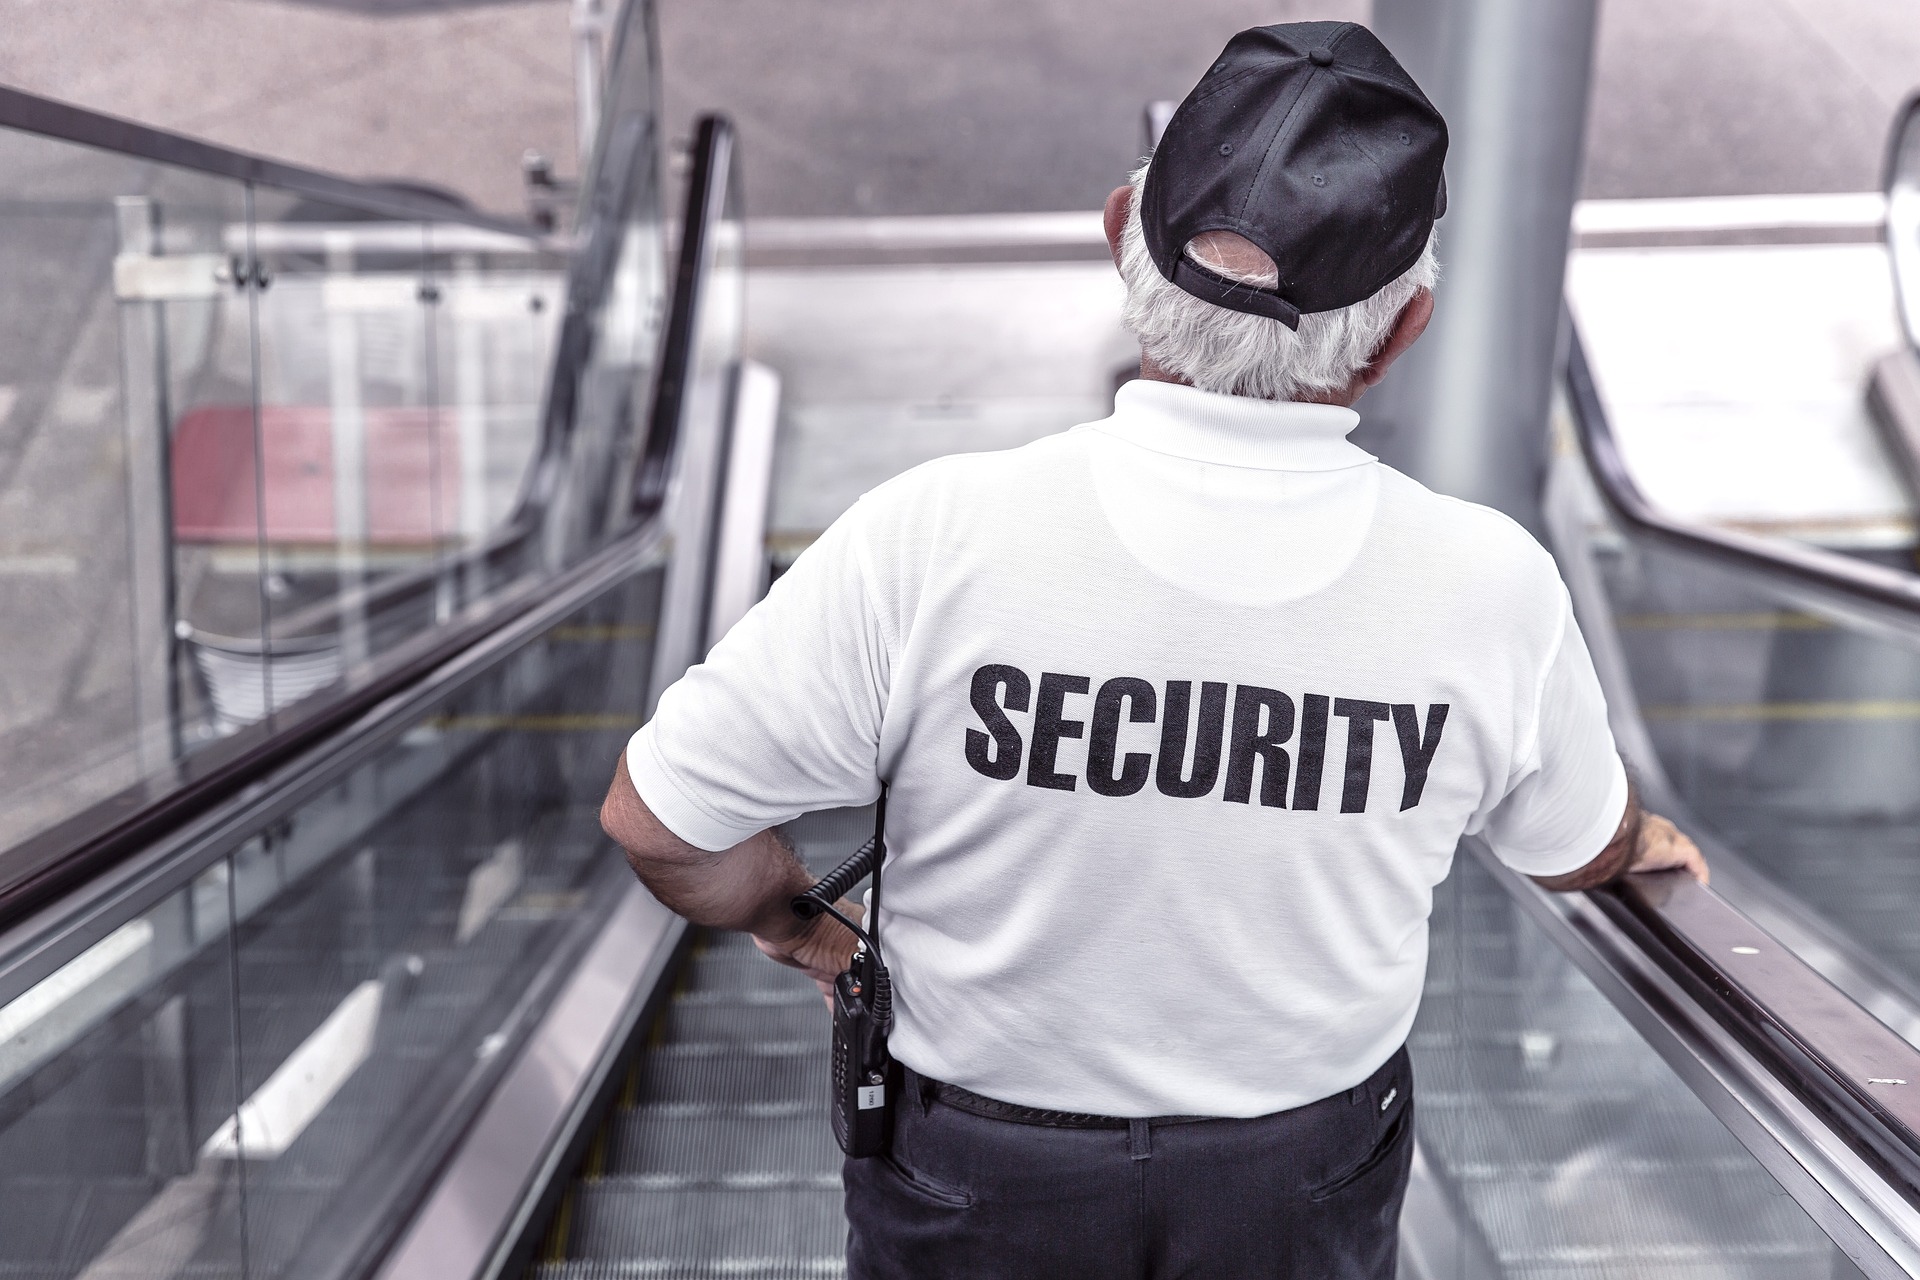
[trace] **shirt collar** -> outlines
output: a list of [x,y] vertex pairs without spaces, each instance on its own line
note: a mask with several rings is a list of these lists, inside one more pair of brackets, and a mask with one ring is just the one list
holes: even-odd
[[1208,463],[1259,470],[1328,471],[1360,466],[1376,459],[1344,438],[1360,421],[1351,408],[1323,404],[1273,401],[1201,391],[1188,385],[1136,378],[1118,389],[1113,416],[1089,426],[1147,450]]

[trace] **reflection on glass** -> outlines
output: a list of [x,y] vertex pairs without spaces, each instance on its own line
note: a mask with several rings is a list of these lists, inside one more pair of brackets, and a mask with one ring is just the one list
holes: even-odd
[[[1439,1210],[1422,1218],[1428,1246],[1448,1254],[1436,1274],[1540,1280],[1635,1276],[1671,1280],[1832,1280],[1859,1275],[1850,1262],[1473,858],[1463,851],[1450,878],[1436,891],[1427,987],[1412,1039],[1419,1146]],[[1432,1232],[1436,1219],[1451,1222],[1452,1231]]]

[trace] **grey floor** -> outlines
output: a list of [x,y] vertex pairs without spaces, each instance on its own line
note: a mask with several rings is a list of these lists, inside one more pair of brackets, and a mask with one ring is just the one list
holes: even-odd
[[[904,214],[1094,208],[1136,153],[1143,102],[1182,94],[1226,37],[1241,26],[1299,17],[1365,17],[1365,0],[952,0],[936,5],[833,0],[660,0],[666,104],[672,133],[684,135],[696,110],[725,109],[741,121],[752,210],[773,215]],[[421,178],[465,193],[489,208],[519,209],[519,154],[533,147],[572,163],[574,106],[566,0],[0,0],[0,82],[353,175]],[[1920,79],[1920,29],[1911,0],[1606,0],[1601,19],[1586,194],[1601,197],[1851,190],[1876,186],[1885,129],[1896,104]]]

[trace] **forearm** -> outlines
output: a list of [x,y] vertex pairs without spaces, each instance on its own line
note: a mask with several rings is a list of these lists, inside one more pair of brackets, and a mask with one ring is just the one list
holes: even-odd
[[623,755],[601,812],[603,829],[623,847],[632,870],[661,903],[694,924],[748,932],[775,940],[793,936],[803,927],[790,911],[790,899],[812,885],[814,878],[776,831],[764,831],[730,848],[716,852],[700,849],[681,840],[652,814],[634,788]]

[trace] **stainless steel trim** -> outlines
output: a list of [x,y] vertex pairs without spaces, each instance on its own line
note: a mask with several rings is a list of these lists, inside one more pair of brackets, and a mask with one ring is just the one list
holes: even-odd
[[1887,217],[1886,202],[1879,192],[1835,193],[1595,200],[1576,202],[1572,220],[1573,242],[1577,249],[1773,244],[1873,243],[1879,240]]
[[1100,211],[998,214],[748,219],[745,242],[751,252],[774,252],[871,250],[876,251],[936,250],[1054,246],[1107,249]]
[[635,882],[628,889],[578,967],[488,1101],[426,1201],[377,1274],[383,1280],[450,1280],[457,1277],[489,1278],[501,1275],[538,1202],[533,1192],[553,1179],[569,1143],[618,1061],[617,1049],[631,1036],[648,998],[663,976],[687,927]]
[[[299,253],[324,254],[346,246],[355,254],[451,255],[460,254],[548,255],[562,253],[568,246],[555,238],[527,230],[512,232],[437,218],[423,227],[418,221],[373,223],[267,222],[252,228],[252,249],[258,253]],[[228,245],[235,250],[246,247],[237,227],[228,231]]]

